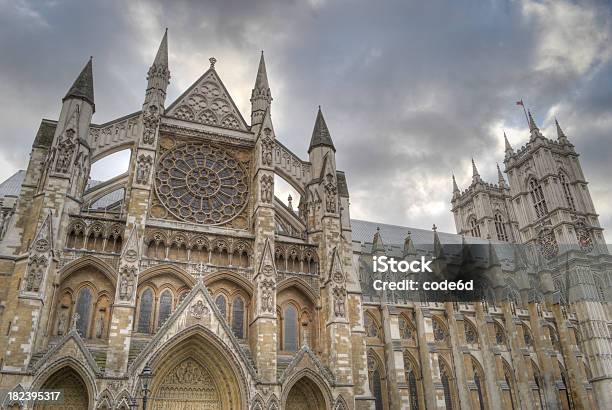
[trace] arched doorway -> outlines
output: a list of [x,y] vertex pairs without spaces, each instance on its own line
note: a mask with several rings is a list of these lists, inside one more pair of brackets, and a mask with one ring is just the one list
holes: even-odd
[[299,410],[326,410],[326,404],[325,399],[318,385],[308,377],[303,377],[295,383],[291,388],[287,397],[285,407],[286,409]]
[[215,409],[220,409],[221,401],[218,387],[210,372],[205,365],[191,357],[184,360],[170,371],[164,378],[160,384],[155,395],[153,409],[173,409],[182,408],[187,409],[192,408]]
[[49,390],[56,391],[61,389],[64,393],[63,403],[57,404],[40,403],[35,405],[34,409],[39,410],[50,409],[80,410],[89,408],[89,401],[88,390],[83,380],[77,372],[70,367],[64,367],[51,375],[41,387],[41,390]]
[[190,410],[194,409],[223,410],[243,409],[245,401],[246,383],[237,364],[229,352],[222,347],[212,336],[207,334],[205,329],[199,328],[173,341],[159,352],[153,360],[152,364],[154,375],[151,388],[151,409],[158,410]]

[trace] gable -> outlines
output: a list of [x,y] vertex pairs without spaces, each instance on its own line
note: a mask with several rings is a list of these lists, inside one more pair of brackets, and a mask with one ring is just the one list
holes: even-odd
[[192,122],[229,129],[247,131],[248,127],[242,116],[215,70],[211,68],[206,72],[184,93],[174,102],[170,105],[166,111],[166,116]]

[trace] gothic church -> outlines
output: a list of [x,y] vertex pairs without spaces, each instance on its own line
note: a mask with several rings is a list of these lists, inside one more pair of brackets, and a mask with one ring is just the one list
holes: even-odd
[[[88,62],[63,99],[58,120],[43,120],[33,142],[28,166],[0,185],[0,388],[17,392],[64,389],[63,404],[24,402],[7,395],[0,397],[1,408],[124,409],[216,409],[223,410],[336,409],[612,409],[611,275],[612,264],[576,151],[559,126],[556,141],[544,137],[531,117],[529,143],[515,152],[508,143],[504,162],[509,184],[500,171],[498,184],[483,182],[475,166],[471,187],[461,192],[453,178],[452,208],[458,235],[351,219],[346,174],[336,169],[336,149],[321,110],[316,115],[306,161],[285,147],[275,133],[271,116],[272,98],[262,53],[251,97],[251,115],[248,123],[237,109],[211,58],[209,69],[173,103],[165,102],[170,75],[167,32],[148,73],[142,110],[103,124],[91,123],[95,110],[92,60]],[[437,267],[468,263],[484,267],[490,280],[484,300],[473,303],[415,301],[407,292],[374,291],[371,283],[381,275],[371,272],[374,254],[410,260],[426,255],[435,257]],[[125,148],[132,152],[128,171],[103,183],[90,180],[91,164]],[[274,195],[275,177],[284,179],[300,196],[297,210]],[[482,254],[467,250],[473,244],[487,250]],[[447,243],[458,245],[458,253],[445,251]]]

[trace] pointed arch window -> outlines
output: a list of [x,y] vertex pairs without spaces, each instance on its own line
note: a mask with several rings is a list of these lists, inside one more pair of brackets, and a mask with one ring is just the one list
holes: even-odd
[[504,330],[501,325],[496,322],[494,324],[496,345],[505,345],[506,343],[506,339]]
[[522,325],[523,332],[524,342],[527,347],[532,347],[533,345],[533,338],[529,329],[526,325]]
[[571,191],[571,187],[568,179],[564,172],[560,171],[559,173],[559,177],[563,190],[567,205],[572,211],[576,211],[575,202]]
[[378,326],[375,321],[369,313],[364,314],[364,324],[365,332],[367,337],[378,337],[379,333]]
[[472,216],[470,219],[469,223],[470,227],[470,235],[474,237],[481,237],[480,228],[476,220],[475,216]]
[[452,381],[451,375],[446,365],[440,360],[439,363],[440,378],[442,383],[445,402],[445,406],[446,410],[453,410]]
[[500,212],[497,212],[494,217],[495,227],[498,240],[503,241],[508,241],[508,236],[506,228],[506,224],[502,215]]
[[535,178],[531,178],[528,183],[529,187],[530,194],[537,218],[540,218],[548,214],[547,204],[544,195],[543,190],[541,185]]
[[153,293],[151,289],[147,288],[142,294],[140,300],[140,306],[138,322],[137,331],[140,333],[150,333],[150,328],[152,311],[153,301]]
[[484,398],[485,396],[482,383],[484,378],[484,374],[482,372],[479,365],[472,358],[472,365],[474,377],[474,382],[476,386],[476,389],[479,402],[479,410],[485,410],[485,405]]
[[378,361],[375,357],[373,352],[369,352],[367,360],[368,366],[368,370],[370,385],[370,389],[374,397],[375,401],[375,410],[383,410],[383,396],[382,398],[383,391],[382,386],[381,373]]
[[85,287],[80,290],[78,296],[76,306],[76,313],[78,314],[76,322],[76,328],[81,337],[86,338],[88,337],[88,333],[90,321],[92,302],[92,293],[90,287]]
[[283,350],[292,352],[297,350],[298,346],[298,332],[297,311],[296,307],[290,304],[285,307],[283,318],[283,339],[284,343]]
[[232,307],[232,330],[237,339],[244,339],[244,300],[240,297],[236,297],[233,302]]
[[408,340],[415,340],[415,330],[412,324],[405,317],[400,315],[398,320],[400,335],[401,339]]
[[502,359],[503,361],[504,379],[509,389],[510,398],[510,402],[512,410],[516,409],[515,405],[516,401],[515,393],[516,395],[513,373],[510,367],[506,361]]
[[542,381],[541,376],[539,370],[533,362],[532,363],[532,367],[533,371],[534,381],[537,387],[538,397],[540,405],[540,408],[545,408],[544,406],[542,392]]
[[410,402],[410,410],[419,410],[419,402],[417,382],[416,371],[410,358],[408,351],[404,350],[403,354],[405,374],[406,382],[408,383]]
[[171,291],[167,289],[161,294],[160,298],[159,307],[158,322],[157,326],[160,327],[163,325],[170,315],[172,311],[172,299],[173,299]]
[[478,344],[478,334],[476,328],[471,323],[466,320],[464,320],[464,330],[466,342],[469,344]]
[[228,317],[226,316],[227,310],[227,302],[225,297],[223,294],[219,294],[215,299],[215,303],[220,312],[222,317],[224,318]]

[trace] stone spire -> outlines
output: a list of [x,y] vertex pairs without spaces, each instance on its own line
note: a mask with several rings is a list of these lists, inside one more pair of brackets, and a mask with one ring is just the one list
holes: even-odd
[[251,99],[250,100],[252,105],[251,116],[251,126],[261,125],[265,111],[270,109],[272,98],[268,80],[264,56],[264,54],[262,50],[259,64],[254,87],[252,91]]
[[433,248],[434,246],[433,252],[436,259],[439,259],[444,260],[445,258],[443,247],[439,238],[439,236],[437,230],[437,226],[434,224],[432,227],[433,232],[434,236],[433,241]]
[[453,190],[453,196],[460,193],[460,191],[456,182],[455,176],[453,172],[452,176]]
[[319,107],[314,127],[308,151],[310,153],[315,147],[322,146],[326,146],[331,148],[335,152],[336,150],[333,143],[328,129],[321,110],[320,105]]
[[65,96],[62,101],[64,101],[70,98],[75,98],[83,100],[87,102],[92,106],[92,110],[95,111],[93,77],[93,57],[91,57]]
[[542,137],[542,135],[534,120],[530,110],[528,110],[528,117],[529,127],[531,135],[531,139],[533,139],[537,137]]
[[558,140],[561,144],[568,144],[569,142],[564,132],[561,128],[556,118],[555,119],[555,123],[557,132],[557,136]]
[[380,233],[380,229],[378,226],[375,235],[374,233],[373,241],[372,252],[383,252],[385,251],[384,244]]
[[474,159],[472,157],[472,169],[473,173],[472,178],[472,183],[476,183],[481,181],[481,178],[475,163]]
[[411,238],[411,233],[412,232],[408,231],[404,243],[403,252],[402,254],[405,259],[408,256],[412,256],[416,255],[416,250],[414,246],[413,242]]
[[506,157],[515,153],[509,141],[505,132],[504,133],[505,151]]
[[158,109],[164,106],[167,88],[170,78],[170,73],[168,63],[168,30],[166,29],[154,60],[147,73],[147,87],[145,99],[145,104],[159,105]]
[[500,188],[505,187],[506,187],[506,183],[502,172],[499,166],[499,164],[496,164],[498,175],[498,184]]

